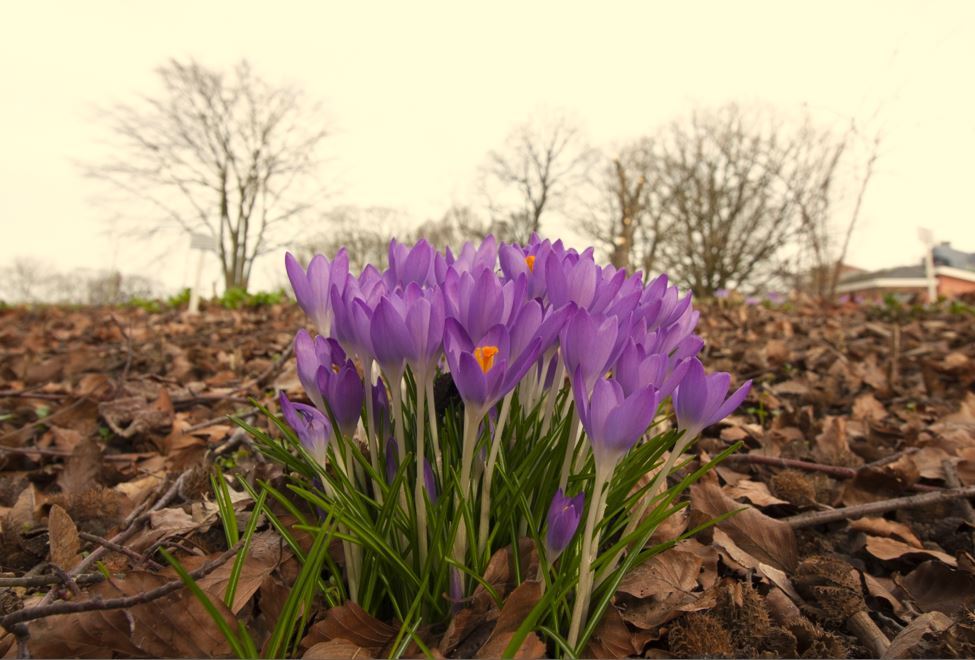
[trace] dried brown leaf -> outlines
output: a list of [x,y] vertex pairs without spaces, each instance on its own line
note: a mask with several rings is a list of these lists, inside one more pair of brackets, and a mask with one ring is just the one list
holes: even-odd
[[354,643],[343,639],[329,640],[331,641],[320,642],[309,648],[301,657],[306,660],[322,660],[343,659],[347,660],[376,657],[369,650]]
[[343,605],[329,609],[322,620],[313,625],[305,639],[314,634],[327,641],[336,640],[345,640],[365,649],[371,654],[378,655],[395,637],[399,629],[377,619],[363,610],[360,606],[353,602],[348,602]]
[[[541,598],[541,584],[536,581],[526,581],[516,587],[506,599],[491,635],[487,641],[478,652],[476,657],[481,658],[501,657],[514,634]],[[532,658],[543,657],[546,652],[543,645],[527,638],[515,653],[515,657]],[[539,655],[539,644],[541,647]]]
[[58,483],[63,493],[69,496],[77,496],[89,490],[95,485],[99,483],[98,477],[102,467],[102,452],[97,442],[91,438],[87,438],[78,443],[66,461],[65,466],[58,479]]
[[[770,518],[754,508],[749,506],[717,525],[740,547],[758,560],[787,572],[793,571],[798,564],[798,551],[794,531],[787,523]],[[712,518],[742,509],[741,505],[725,495],[717,485],[697,483],[691,489],[691,502],[692,508]]]
[[599,658],[625,658],[637,654],[639,650],[635,648],[632,634],[628,629],[624,620],[619,611],[614,607],[610,606],[606,610],[604,617],[597,627],[586,647],[586,657]]
[[935,558],[953,567],[958,566],[955,558],[943,552],[913,546],[898,540],[890,538],[867,535],[865,550],[878,559],[889,561],[906,558],[925,556]]
[[922,640],[927,634],[938,634],[948,629],[952,624],[951,619],[940,612],[928,612],[916,618],[895,637],[882,657],[885,659],[894,658],[914,657],[911,652]]
[[[265,580],[275,569],[282,558],[282,541],[275,531],[267,531],[253,536],[247,556],[243,564],[233,601],[230,608],[234,614],[239,613],[261,587]],[[233,567],[233,562],[228,562],[197,582],[201,587],[216,598],[223,599]]]
[[81,545],[77,528],[69,515],[61,506],[54,504],[49,511],[48,524],[51,562],[63,570],[67,571],[73,568],[80,560],[79,552]]
[[[230,649],[224,637],[197,599],[188,590],[180,590],[163,598],[122,610],[84,612],[39,620],[30,624],[30,650],[34,657],[108,656],[113,653],[126,657],[141,656],[164,657],[208,657],[229,655]],[[89,592],[89,597],[106,599],[145,593],[170,581],[172,577],[141,572],[131,572],[124,579],[118,578],[95,585]],[[227,621],[233,622],[233,615],[216,599],[215,605]]]
[[704,559],[692,553],[681,551],[677,546],[648,559],[625,574],[617,590],[639,598],[654,596],[661,600],[676,591],[690,593],[697,585],[697,581]]
[[895,537],[917,548],[923,548],[923,544],[906,524],[877,517],[865,517],[853,520],[849,522],[850,529],[878,536]]
[[[515,557],[511,547],[507,546],[496,551],[490,559],[482,579],[492,586],[499,598],[503,600],[510,590],[515,587],[517,573],[514,566]],[[529,537],[519,538],[520,575],[533,575],[537,573],[538,558],[534,543]],[[479,583],[472,594],[472,607],[476,610],[485,611],[494,607],[494,600],[489,592]]]
[[937,610],[951,615],[961,610],[975,608],[975,575],[949,566],[939,561],[932,560],[923,563],[905,577],[894,580],[910,596],[922,611],[929,612]]
[[738,500],[745,499],[757,506],[764,507],[778,505],[789,504],[789,502],[773,496],[765,483],[748,480],[740,480],[732,486],[725,487],[725,492],[732,498]]

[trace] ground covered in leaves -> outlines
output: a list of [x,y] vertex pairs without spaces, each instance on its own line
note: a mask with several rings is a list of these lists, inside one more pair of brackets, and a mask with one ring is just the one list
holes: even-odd
[[[744,448],[689,492],[690,506],[655,534],[662,540],[731,509],[745,509],[716,527],[653,558],[627,577],[587,651],[595,657],[911,657],[975,657],[975,514],[957,489],[975,487],[975,318],[964,312],[852,306],[829,310],[817,305],[741,306],[725,302],[701,305],[706,367],[754,379],[753,391],[739,413],[707,431],[696,451],[708,456],[739,440]],[[211,493],[208,468],[217,463],[252,480],[279,478],[279,469],[263,460],[226,416],[235,413],[264,426],[250,399],[270,403],[275,390],[301,391],[290,358],[291,339],[304,320],[294,305],[241,310],[210,309],[197,317],[132,309],[6,309],[0,317],[0,654],[41,656],[224,656],[231,651],[208,615],[154,551],[164,547],[177,555],[219,602],[230,575],[230,556]],[[538,596],[531,583],[515,586],[508,552],[498,551],[485,577],[505,599],[501,609],[482,592],[447,625],[424,627],[419,633],[430,648],[447,657],[497,656]],[[297,571],[297,561],[270,528],[255,535],[234,600],[224,608],[249,624],[259,643],[278,617]],[[308,658],[387,654],[398,631],[394,621],[377,621],[353,605],[326,611],[324,606],[313,617],[300,649]],[[534,635],[520,649],[525,658],[548,653]],[[236,504],[242,524],[252,503],[242,492]]]

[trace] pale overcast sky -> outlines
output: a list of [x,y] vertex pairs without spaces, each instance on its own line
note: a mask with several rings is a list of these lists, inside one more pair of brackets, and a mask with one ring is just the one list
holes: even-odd
[[[848,261],[871,269],[919,259],[916,226],[923,225],[961,249],[975,251],[975,202],[972,157],[975,152],[975,2],[527,2],[461,3],[189,2],[6,2],[0,12],[0,178],[1,268],[17,256],[37,256],[63,269],[116,267],[159,277],[172,287],[188,282],[187,254],[177,250],[169,264],[146,264],[144,247],[114,239],[104,231],[106,211],[91,204],[92,188],[74,163],[91,155],[106,131],[94,109],[153,89],[153,69],[170,58],[194,57],[207,66],[228,67],[245,56],[267,80],[293,82],[324,102],[336,132],[325,148],[344,184],[336,202],[398,208],[418,222],[441,214],[450,204],[470,201],[476,169],[512,127],[545,107],[577,117],[597,146],[607,146],[645,133],[696,108],[733,101],[795,111],[803,104],[824,124],[865,119],[879,109],[886,140]],[[256,268],[257,282],[279,280],[277,258]],[[566,230],[549,224],[550,237]]]

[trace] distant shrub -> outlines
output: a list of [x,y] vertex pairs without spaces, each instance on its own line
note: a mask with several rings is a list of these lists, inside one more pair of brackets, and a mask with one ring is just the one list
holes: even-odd
[[283,302],[286,298],[286,294],[281,290],[273,292],[262,292],[250,293],[238,288],[231,288],[226,291],[218,301],[221,306],[228,309],[253,308],[272,305]]

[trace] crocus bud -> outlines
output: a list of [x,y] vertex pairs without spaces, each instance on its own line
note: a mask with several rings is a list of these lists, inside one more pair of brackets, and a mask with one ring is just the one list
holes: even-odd
[[560,488],[554,496],[548,512],[547,521],[546,548],[549,561],[554,561],[570,543],[579,525],[584,507],[585,495],[581,492],[573,497],[566,497]]
[[730,374],[723,372],[706,375],[703,366],[697,358],[690,358],[687,370],[674,395],[674,406],[679,427],[688,439],[693,439],[705,429],[731,414],[742,402],[750,389],[751,381],[747,381],[737,390],[726,398],[730,382]]
[[431,503],[435,504],[438,498],[438,494],[436,480],[430,462],[424,459],[423,471],[424,485]]
[[283,390],[279,394],[279,401],[283,418],[294,431],[306,449],[321,465],[325,464],[328,444],[331,433],[331,429],[328,419],[316,408],[303,404],[291,402]]
[[286,269],[299,305],[315,325],[320,334],[328,335],[331,330],[332,316],[330,293],[332,288],[343,286],[348,275],[348,255],[343,247],[331,261],[322,255],[316,255],[310,262],[306,272],[291,253],[286,254],[285,261]]

